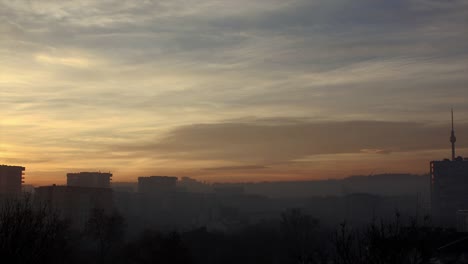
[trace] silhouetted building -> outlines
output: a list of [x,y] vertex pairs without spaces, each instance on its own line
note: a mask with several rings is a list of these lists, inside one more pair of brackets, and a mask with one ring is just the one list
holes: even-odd
[[215,194],[222,195],[244,195],[245,193],[244,187],[242,186],[231,185],[215,184],[213,190]]
[[81,172],[79,173],[68,173],[67,176],[67,186],[92,187],[95,188],[110,188],[110,183],[112,175],[111,173],[91,172]]
[[0,165],[0,194],[4,194],[8,195],[15,194],[20,194],[22,190],[23,176],[23,172],[25,169],[25,167],[17,166]]
[[156,194],[174,192],[176,189],[177,177],[165,176],[151,176],[147,177],[139,177],[138,180],[138,193]]
[[181,177],[177,182],[177,186],[179,190],[182,190],[187,192],[206,193],[211,191],[211,185],[205,183],[189,177]]
[[456,214],[457,220],[457,231],[460,232],[468,232],[468,210],[458,210]]
[[36,202],[49,204],[54,209],[58,210],[62,217],[70,220],[75,227],[83,227],[87,220],[92,209],[101,209],[106,212],[110,212],[114,208],[113,193],[112,189],[108,188],[76,187],[78,186],[61,186],[54,185],[50,186],[43,186],[35,188],[35,198]]
[[431,185],[431,208],[433,216],[437,223],[444,225],[454,226],[456,217],[456,212],[459,210],[468,209],[468,160],[463,160],[461,157],[454,160],[433,161],[430,163]]
[[23,184],[22,187],[22,192],[25,193],[33,193],[34,191],[34,186],[31,184]]
[[456,214],[458,210],[468,209],[468,160],[461,157],[455,157],[455,134],[453,126],[453,110],[452,113],[452,128],[450,140],[452,147],[452,160],[447,159],[440,161],[430,161],[431,193],[431,209],[433,217],[436,223],[441,225],[454,227],[456,224]]
[[111,184],[111,188],[115,191],[113,192],[137,192],[138,185],[137,182],[112,182]]

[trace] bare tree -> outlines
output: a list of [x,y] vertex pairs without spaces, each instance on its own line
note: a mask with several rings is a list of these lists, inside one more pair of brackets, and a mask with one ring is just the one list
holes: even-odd
[[136,264],[168,263],[177,264],[186,264],[191,263],[191,260],[188,249],[183,242],[178,232],[173,232],[168,234],[164,234],[156,231],[146,230],[142,234],[137,240],[127,245],[125,252],[125,263]]
[[64,263],[70,249],[67,245],[69,241],[69,227],[68,223],[60,219],[57,213],[44,204],[33,206],[30,195],[26,195],[17,199],[6,200],[1,206],[0,211],[0,254],[3,259],[8,259],[10,263]]
[[281,231],[283,239],[283,242],[289,253],[289,262],[301,264],[305,264],[320,263],[324,262],[323,250],[320,247],[318,241],[318,229],[319,225],[318,220],[307,214],[304,214],[300,209],[294,208],[282,213],[281,218]]
[[395,220],[388,222],[383,221],[377,222],[373,222],[362,229],[349,229],[346,224],[342,224],[340,230],[336,232],[334,240],[335,254],[335,258],[334,263],[339,264],[369,263],[378,264],[419,264],[428,263],[433,256],[438,243],[438,235],[432,227],[425,225],[419,225],[414,219],[405,224],[403,224],[400,215],[396,212]]
[[124,219],[117,211],[113,211],[111,214],[107,214],[103,209],[93,209],[87,222],[85,228],[85,235],[92,239],[96,243],[99,261],[101,263],[105,263],[110,260],[110,254],[112,251],[116,252],[123,242],[124,234],[126,225]]

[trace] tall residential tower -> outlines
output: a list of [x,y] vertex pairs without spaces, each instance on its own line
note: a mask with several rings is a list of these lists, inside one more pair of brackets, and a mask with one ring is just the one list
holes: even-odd
[[15,194],[20,194],[22,190],[23,176],[23,171],[25,171],[25,168],[20,166],[16,166],[0,165],[0,194],[4,194],[8,195]]

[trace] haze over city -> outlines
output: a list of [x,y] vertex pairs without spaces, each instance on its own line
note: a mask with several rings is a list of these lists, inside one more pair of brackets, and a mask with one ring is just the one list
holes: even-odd
[[220,264],[468,264],[468,0],[234,0],[74,0],[0,0],[0,254],[2,263],[41,264]]
[[91,171],[113,172],[113,181],[133,181],[139,176],[156,174],[186,176],[210,182],[273,181],[338,178],[357,174],[400,173],[428,174],[428,161],[449,158],[450,109],[454,107],[458,155],[468,156],[468,36],[467,32],[468,2],[462,0],[448,1],[399,0],[393,1],[305,1],[253,0],[225,1],[202,0],[182,1],[107,1],[0,1],[0,163],[21,165],[27,167],[25,183],[32,184],[64,183],[66,172]]

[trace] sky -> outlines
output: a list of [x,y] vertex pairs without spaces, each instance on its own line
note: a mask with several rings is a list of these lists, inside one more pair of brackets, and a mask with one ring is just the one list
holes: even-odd
[[113,181],[134,181],[138,176],[159,175],[189,176],[207,182],[271,181],[340,178],[350,175],[391,172],[428,173],[429,160],[450,158],[450,108],[454,107],[458,154],[468,156],[468,1],[460,0],[322,0],[239,0],[235,1],[193,0],[12,1],[0,0],[0,164],[26,166],[25,183],[39,185],[65,182],[67,172],[92,171],[113,172]]

